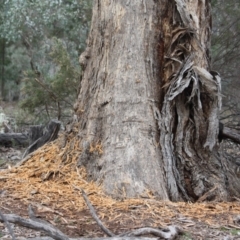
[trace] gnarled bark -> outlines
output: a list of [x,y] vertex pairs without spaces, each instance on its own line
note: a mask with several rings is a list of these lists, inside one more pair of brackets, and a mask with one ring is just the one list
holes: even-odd
[[102,183],[107,193],[116,196],[123,196],[132,197],[150,194],[158,195],[161,199],[182,200],[196,200],[204,196],[214,199],[223,200],[228,198],[226,166],[216,153],[218,149],[218,112],[221,107],[221,80],[218,74],[210,69],[209,49],[211,26],[210,4],[208,0],[189,1],[181,0],[162,1],[146,0],[140,1],[136,0],[126,1],[115,0],[111,1],[105,1],[94,1],[92,24],[86,50],[79,59],[84,71],[77,103],[75,105],[75,117],[83,150],[78,163],[87,167],[90,178]]
[[211,19],[209,1],[189,1],[178,0],[174,1],[170,1],[165,11],[164,21],[162,26],[164,50],[165,57],[164,61],[162,85],[165,93],[161,107],[161,111],[156,114],[160,129],[160,142],[167,179],[167,185],[171,200],[178,200],[182,197],[186,200],[198,199],[211,189],[215,189],[214,195],[219,199],[227,199],[227,192],[223,167],[220,161],[215,157],[214,153],[217,149],[218,133],[219,128],[218,113],[221,106],[221,80],[218,74],[211,71],[210,66],[209,48],[211,27],[210,29]]

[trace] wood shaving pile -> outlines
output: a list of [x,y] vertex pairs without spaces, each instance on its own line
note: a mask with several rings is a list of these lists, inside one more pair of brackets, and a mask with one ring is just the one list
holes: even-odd
[[151,218],[157,226],[165,226],[171,223],[172,219],[188,219],[186,224],[191,224],[190,219],[198,219],[212,226],[219,227],[218,216],[224,216],[224,222],[220,223],[229,226],[234,224],[233,218],[240,214],[240,202],[206,203],[189,203],[181,202],[175,203],[167,201],[159,201],[150,196],[147,200],[142,198],[134,199],[128,199],[119,201],[105,195],[101,187],[92,182],[87,182],[86,173],[85,169],[76,167],[78,158],[81,151],[79,147],[79,141],[73,138],[66,143],[64,148],[59,147],[59,142],[55,142],[45,145],[34,153],[29,160],[20,166],[9,169],[1,172],[0,183],[0,187],[8,192],[12,198],[21,200],[26,203],[37,203],[46,206],[51,206],[51,209],[62,210],[69,214],[74,211],[81,211],[87,208],[81,193],[74,186],[84,189],[88,196],[90,201],[97,210],[100,218],[108,217],[108,219],[113,221],[120,218],[125,213],[133,212],[134,213],[138,212],[139,219]]

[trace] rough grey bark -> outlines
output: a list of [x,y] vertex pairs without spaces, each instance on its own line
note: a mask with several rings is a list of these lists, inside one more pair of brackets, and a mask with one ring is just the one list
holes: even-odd
[[[157,123],[154,118],[152,106],[159,101],[161,83],[160,79],[159,58],[157,50],[160,32],[160,4],[153,1],[140,1],[136,0],[122,1],[94,1],[92,25],[86,51],[80,58],[80,62],[85,69],[77,104],[75,105],[76,113],[79,119],[79,134],[82,139],[82,145],[84,152],[80,158],[79,163],[88,167],[89,176],[103,184],[107,193],[120,197],[125,196],[133,197],[150,191],[160,196],[164,199],[168,198],[161,154],[158,144],[159,133]],[[96,151],[90,152],[91,146],[95,146],[100,143],[103,147],[103,153]]]
[[75,124],[78,128],[83,152],[79,159],[79,164],[87,167],[89,177],[101,183],[108,194],[118,197],[124,197],[147,196],[152,193],[162,199],[181,200],[196,200],[211,193],[211,198],[217,200],[226,200],[228,195],[226,168],[221,159],[216,153],[218,146],[217,142],[218,130],[218,112],[221,107],[221,80],[218,74],[211,71],[209,52],[211,25],[210,4],[208,0],[189,1],[181,0],[162,1],[146,0],[134,0],[128,1],[112,0],[100,1],[94,0],[92,24],[86,50],[80,57],[79,61],[84,70],[80,92],[75,107]]
[[38,139],[43,136],[44,132],[44,126],[42,125],[33,125],[35,126],[31,126],[29,130],[29,134],[30,144],[32,144]]
[[209,46],[210,48],[211,19],[210,6],[209,1],[190,1],[177,0],[169,2],[165,12],[164,20],[162,25],[164,52],[164,60],[162,85],[165,92],[160,112],[156,109],[156,118],[159,122],[160,134],[160,143],[163,154],[163,158],[167,179],[167,187],[169,191],[169,195],[172,200],[178,200],[182,198],[186,200],[198,199],[209,190],[215,188],[215,195],[220,199],[226,199],[227,193],[225,182],[224,171],[220,161],[215,157],[213,153],[216,149],[219,126],[218,113],[221,106],[221,80],[218,74],[211,71],[210,67]]

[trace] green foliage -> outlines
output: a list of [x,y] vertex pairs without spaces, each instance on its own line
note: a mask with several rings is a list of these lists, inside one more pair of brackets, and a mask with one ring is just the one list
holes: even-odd
[[231,228],[221,227],[220,231],[221,229],[221,231],[229,233],[234,236],[239,236],[240,232],[240,230],[238,229],[233,228],[229,229]]
[[67,51],[66,47],[64,46],[63,42],[58,39],[55,38],[53,48],[50,54],[50,56],[55,64],[59,67],[59,69],[56,74],[50,81],[52,86],[51,86],[61,99],[71,95],[74,91],[75,94],[72,98],[73,101],[75,99],[78,88],[78,82],[80,75],[80,68],[75,65],[72,62],[70,56]]
[[30,65],[30,63],[29,65],[30,59],[27,54],[26,50],[24,48],[20,48],[13,45],[12,45],[7,48],[6,49],[5,69],[4,73],[5,77],[7,80],[5,83],[5,89],[6,98],[10,100],[18,100],[19,96],[19,90],[21,79],[23,76],[23,72],[28,69],[29,69]]
[[23,0],[4,0],[2,17],[5,23],[0,26],[0,36],[5,38],[10,42],[16,42],[16,40],[28,39],[26,40],[33,45],[38,44],[38,40],[47,37],[55,36],[59,38],[68,38],[69,41],[76,41],[78,38],[78,48],[81,49],[85,46],[85,40],[88,29],[91,12],[91,1],[83,0],[72,0],[68,1],[64,0],[50,0],[52,1],[44,0],[39,1]]
[[224,77],[230,77],[234,76],[236,67],[239,66],[236,61],[239,57],[240,43],[239,44],[240,36],[240,20],[239,16],[240,12],[240,2],[237,0],[231,0],[227,1],[219,0],[215,4],[213,10],[213,24],[212,47],[213,63],[215,68],[221,69],[221,72]]
[[[63,117],[69,115],[69,110],[64,110],[70,108],[76,96],[76,92],[79,78],[80,71],[78,63],[78,57],[84,49],[90,23],[91,16],[92,0],[43,0],[39,1],[27,0],[2,0],[0,3],[0,67],[1,75],[0,79],[2,91],[8,100],[12,100],[20,98],[22,101],[21,106],[30,113],[36,114],[38,121],[51,117]],[[237,113],[240,108],[239,104],[240,100],[239,92],[240,88],[239,76],[240,72],[239,68],[240,62],[239,51],[240,53],[240,4],[239,0],[212,0],[213,17],[212,54],[212,69],[220,72],[223,79],[223,94],[228,97],[223,98],[225,108],[230,106],[231,110],[230,113]],[[20,85],[23,91],[20,94]],[[36,79],[40,81],[41,85]]]
[[1,64],[4,71],[3,81],[5,98],[9,100],[21,98],[21,105],[27,112],[36,116],[35,123],[46,119],[47,118],[61,118],[70,115],[70,110],[64,110],[71,108],[73,102],[76,97],[77,88],[80,75],[80,69],[78,61],[79,54],[85,49],[86,40],[90,23],[92,2],[91,0],[44,0],[40,1],[24,0],[3,0],[0,4],[0,48],[1,46],[1,39],[5,41],[6,47],[4,54],[0,53],[0,59],[4,55],[4,62]]
[[[39,120],[41,120],[47,117],[52,118],[56,117],[60,118],[63,116],[70,115],[70,109],[72,109],[72,102],[76,99],[77,93],[77,88],[79,80],[80,72],[80,68],[75,66],[71,60],[71,58],[63,41],[53,37],[52,41],[52,45],[48,55],[49,60],[53,63],[48,70],[49,74],[41,75],[42,73],[31,70],[25,72],[22,86],[22,94],[24,95],[24,99],[21,103],[21,107],[26,110],[31,114],[35,114]],[[39,116],[39,112],[41,113]]]

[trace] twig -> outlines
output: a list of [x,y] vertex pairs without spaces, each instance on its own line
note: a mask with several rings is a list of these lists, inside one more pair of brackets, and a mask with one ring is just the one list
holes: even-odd
[[43,223],[44,224],[48,225],[52,227],[52,225],[48,222],[42,219],[36,217],[36,216],[33,210],[31,205],[29,205],[28,208],[28,214],[30,219],[34,221]]
[[159,237],[170,240],[174,239],[181,231],[181,230],[179,227],[175,226],[169,226],[167,229],[161,230],[154,228],[142,228],[135,230],[131,232],[124,233],[116,236],[111,231],[106,228],[98,217],[84,190],[75,186],[73,186],[73,187],[81,192],[84,199],[89,209],[92,216],[97,223],[100,227],[108,236],[113,237],[112,239],[114,239],[116,237],[136,237],[147,234],[151,234],[156,236]]
[[212,195],[217,188],[217,186],[215,186],[207,192],[197,200],[198,203],[201,202],[205,201],[209,196],[213,196]]
[[48,235],[54,239],[59,240],[69,240],[68,236],[67,236],[59,230],[50,224],[43,223],[38,221],[38,222],[29,219],[25,219],[17,215],[13,214],[7,214],[3,215],[4,214],[0,215],[0,221],[4,223],[4,219],[9,222],[18,224],[19,225],[29,228],[46,232]]
[[16,240],[15,235],[11,227],[11,226],[8,221],[5,217],[4,214],[3,215],[0,211],[0,216],[3,220],[7,229],[8,229],[9,233],[11,236],[13,240]]
[[31,205],[29,205],[28,208],[28,214],[30,218],[30,219],[35,220],[36,218],[36,217]]
[[111,237],[115,236],[115,234],[113,233],[108,229],[104,226],[102,222],[97,215],[95,210],[94,209],[87,196],[83,189],[79,188],[75,186],[73,186],[75,189],[80,191],[81,192],[84,199],[89,209],[92,216],[99,226],[103,232],[107,234],[107,235]]

